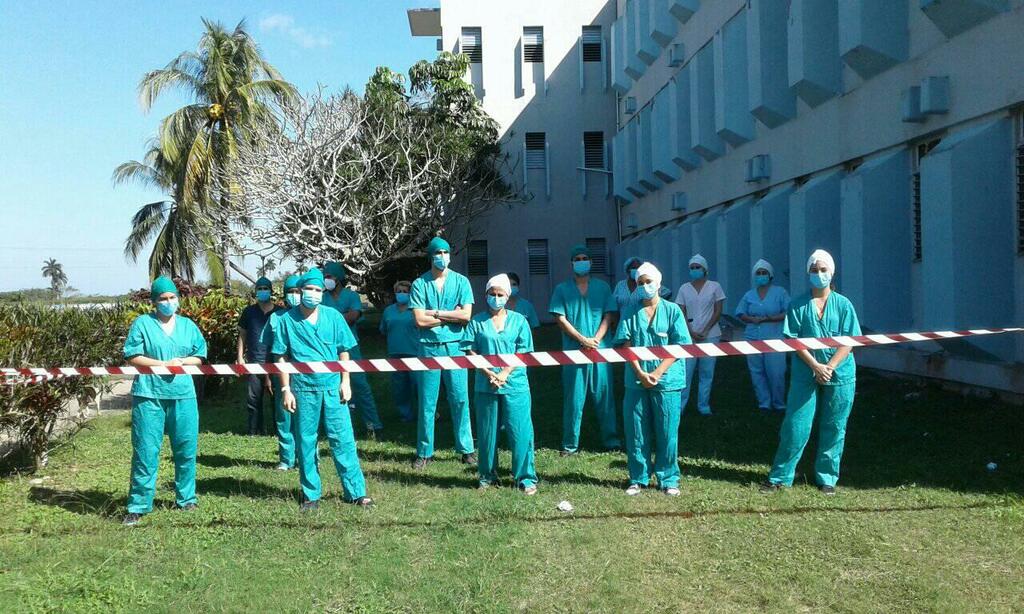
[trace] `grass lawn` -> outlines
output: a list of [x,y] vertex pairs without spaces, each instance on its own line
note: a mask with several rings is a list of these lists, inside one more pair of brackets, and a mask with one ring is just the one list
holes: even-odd
[[[709,419],[688,410],[681,425],[682,497],[670,499],[653,490],[633,499],[622,494],[627,474],[623,455],[589,451],[569,459],[559,458],[561,387],[557,367],[532,371],[540,493],[531,499],[508,487],[477,493],[474,473],[456,462],[449,419],[439,424],[437,460],[422,473],[411,471],[415,426],[398,423],[384,377],[371,377],[387,426],[386,441],[365,441],[357,419],[361,459],[376,509],[364,510],[340,503],[340,486],[328,457],[321,460],[326,496],[318,514],[299,516],[297,473],[275,473],[276,440],[243,436],[245,417],[237,384],[202,404],[198,467],[199,512],[187,514],[173,510],[172,468],[165,448],[155,511],[131,531],[119,525],[126,498],[131,450],[128,414],[101,417],[53,456],[44,473],[0,479],[0,611],[389,611],[945,611],[1021,611],[1024,607],[1024,411],[989,401],[965,399],[931,388],[905,399],[915,388],[862,371],[849,430],[839,495],[826,500],[808,483],[812,464],[805,458],[793,489],[768,497],[756,491],[774,451],[781,417],[758,416],[743,359],[721,359]],[[584,424],[584,446],[597,449],[596,427],[588,408]],[[381,355],[380,339],[365,333],[365,354]],[[555,332],[547,327],[539,334],[538,347],[555,347]],[[555,509],[560,500],[571,501],[576,512],[566,514]]]

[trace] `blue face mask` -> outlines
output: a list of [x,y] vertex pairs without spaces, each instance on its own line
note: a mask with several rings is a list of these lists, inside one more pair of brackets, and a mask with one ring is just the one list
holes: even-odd
[[286,304],[290,307],[294,307],[299,305],[301,301],[301,293],[294,293],[290,292],[285,295],[285,300]]
[[824,271],[823,272],[813,273],[809,273],[809,282],[812,287],[819,289],[824,289],[830,285],[832,277],[831,273]]
[[317,292],[303,289],[301,299],[301,304],[308,309],[315,309],[322,301],[322,292]]
[[433,255],[432,260],[432,266],[439,270],[445,270],[450,263],[450,254],[444,254],[438,253]]
[[633,268],[628,271],[629,278],[634,281],[636,281],[638,276],[638,268]]
[[519,294],[519,287],[517,286],[512,286],[511,291],[511,296],[516,298]]
[[404,305],[409,302],[410,294],[406,292],[399,292],[395,294],[397,304]]
[[649,282],[650,283],[638,285],[637,291],[640,298],[646,300],[653,299],[658,293],[659,288],[657,283]]
[[271,301],[271,290],[257,290],[255,294],[256,300],[261,303],[265,303]]
[[488,306],[493,310],[498,310],[504,308],[507,302],[508,296],[496,296],[488,294],[487,299]]
[[169,317],[175,314],[178,309],[179,305],[178,299],[172,299],[170,300],[157,302],[156,306],[159,313],[165,317]]
[[770,283],[770,275],[756,275],[754,279],[755,283],[757,287],[762,287]]
[[591,261],[587,260],[582,261],[573,261],[572,265],[573,269],[575,275],[580,276],[589,275],[591,268]]
[[698,268],[694,269],[690,268],[689,271],[690,278],[693,280],[699,280],[705,277],[705,272],[703,268]]

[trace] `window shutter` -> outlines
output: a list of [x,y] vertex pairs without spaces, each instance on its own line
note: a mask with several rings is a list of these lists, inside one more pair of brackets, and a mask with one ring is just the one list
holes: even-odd
[[606,238],[587,238],[585,242],[586,247],[592,262],[591,272],[601,274],[607,274],[607,259]]
[[531,275],[549,275],[549,266],[548,243],[547,239],[530,239],[527,246],[528,256],[528,270]]
[[468,251],[468,276],[487,276],[489,267],[488,262],[488,248],[486,240],[473,240],[469,242]]
[[583,26],[582,31],[582,40],[583,62],[602,62],[602,27],[598,25],[596,26]]
[[526,150],[526,169],[546,169],[546,134],[542,132],[528,132],[525,134]]
[[532,27],[524,27],[523,32],[523,56],[524,62],[531,63],[544,63],[544,57],[543,27],[534,26]]
[[462,31],[460,43],[460,52],[468,56],[471,63],[482,63],[482,32],[480,27],[464,27]]
[[588,169],[605,169],[604,152],[604,143],[603,132],[598,131],[594,132],[584,132],[583,136],[584,146],[584,167]]

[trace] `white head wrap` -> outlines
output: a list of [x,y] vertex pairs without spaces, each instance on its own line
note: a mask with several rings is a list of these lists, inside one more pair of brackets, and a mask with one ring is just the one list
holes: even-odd
[[662,273],[658,270],[656,266],[649,262],[643,262],[637,270],[637,281],[641,277],[647,275],[650,279],[650,280],[660,287],[662,280]]
[[486,285],[485,292],[489,291],[493,286],[504,290],[506,295],[511,295],[511,282],[507,274],[499,274],[489,279]]
[[759,259],[753,266],[751,273],[752,275],[756,275],[756,271],[759,269],[766,269],[772,278],[775,275],[773,266],[765,259]]
[[703,256],[698,253],[691,257],[689,261],[688,265],[698,264],[704,268],[707,272],[709,269],[707,260]]
[[816,249],[810,256],[806,266],[806,270],[808,273],[812,265],[816,262],[820,262],[824,263],[829,272],[834,275],[835,273],[835,263],[831,254],[822,249]]

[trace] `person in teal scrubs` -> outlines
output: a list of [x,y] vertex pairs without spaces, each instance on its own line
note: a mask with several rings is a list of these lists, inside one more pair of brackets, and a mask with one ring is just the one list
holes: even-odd
[[[133,526],[139,523],[141,516],[152,511],[156,487],[160,452],[165,431],[170,440],[175,470],[176,503],[179,509],[190,511],[197,508],[195,484],[198,431],[198,408],[192,375],[151,375],[136,375],[132,388],[132,454],[130,488],[124,525]],[[151,299],[156,310],[134,319],[124,343],[123,353],[130,366],[155,367],[201,365],[207,355],[206,341],[196,325],[188,318],[176,314],[179,304],[177,288],[168,277],[158,277],[151,285]]]
[[[278,439],[279,463],[276,470],[287,471],[295,467],[296,463],[295,450],[295,443],[298,421],[294,419],[292,413],[284,409],[280,377],[275,374],[266,376],[272,383],[274,393],[275,421]],[[268,348],[273,348],[273,331],[275,326],[274,319],[279,317],[283,313],[299,305],[301,301],[300,277],[296,275],[289,275],[284,282],[284,291],[285,307],[283,311],[272,314],[263,330],[263,344]],[[271,355],[272,360],[276,361],[277,357]]]
[[514,272],[509,272],[507,275],[511,283],[511,294],[506,305],[507,309],[514,311],[526,317],[529,324],[532,329],[537,329],[540,325],[539,317],[533,304],[521,295],[520,288],[520,277]]
[[[442,237],[434,237],[426,247],[431,263],[431,269],[413,281],[410,295],[409,308],[413,310],[415,322],[419,330],[419,357],[439,357],[464,355],[460,345],[465,327],[472,317],[473,294],[467,277],[450,270],[450,245]],[[477,464],[470,421],[466,370],[455,370],[430,370],[417,372],[417,401],[418,429],[416,458],[412,462],[413,469],[423,469],[432,459],[434,452],[434,433],[436,406],[442,381],[445,387],[452,417],[456,451],[461,454],[463,464]]]
[[[563,350],[593,349],[610,347],[610,338],[606,340],[617,306],[608,283],[590,276],[591,262],[587,249],[580,244],[570,250],[573,278],[561,283],[555,288],[550,303],[549,310],[562,332]],[[563,393],[563,435],[561,455],[567,456],[578,452],[580,428],[585,401],[589,398],[595,409],[600,428],[602,444],[606,450],[618,450],[621,445],[610,370],[608,363],[566,365],[562,367]]]
[[[366,494],[365,482],[357,454],[350,413],[347,404],[351,397],[350,374],[327,373],[295,374],[281,373],[283,404],[286,411],[294,412],[298,422],[298,433],[296,449],[303,500],[300,509],[305,512],[317,509],[322,492],[318,463],[318,435],[322,419],[338,476],[342,484],[344,501],[361,506],[370,506],[374,503]],[[282,362],[312,362],[346,360],[350,358],[349,350],[357,344],[348,325],[337,310],[321,308],[325,280],[319,269],[313,268],[301,280],[302,295],[300,304],[274,319],[273,344],[271,351]]]
[[[345,286],[346,270],[340,262],[327,262],[324,268],[326,291],[323,296],[323,304],[340,312],[344,317],[357,344],[349,351],[352,360],[363,359],[358,342],[358,323],[362,317],[362,302],[355,291]],[[383,427],[366,373],[351,373],[351,382],[353,396],[352,403],[361,414],[370,439],[376,439]]]
[[[760,258],[754,265],[752,271],[754,287],[743,295],[735,311],[735,315],[746,324],[744,331],[744,340],[766,340],[782,338],[783,323],[791,301],[788,292],[780,286],[773,284],[774,269],[768,261]],[[747,362],[759,409],[764,415],[774,411],[785,412],[785,377],[787,365],[787,353],[748,354]]]
[[[485,489],[497,483],[498,452],[497,448],[498,418],[501,414],[512,455],[512,471],[516,485],[527,495],[536,495],[538,479],[534,465],[534,432],[531,415],[531,395],[525,367],[477,368],[474,385],[474,403],[476,412],[479,447],[478,471],[480,488]],[[532,332],[528,321],[522,314],[508,310],[506,306],[511,293],[511,283],[508,275],[503,274],[490,278],[485,289],[488,311],[475,315],[466,329],[461,347],[471,354],[488,355],[533,352]]]
[[[379,330],[386,339],[388,358],[409,358],[418,355],[419,332],[415,324],[413,313],[408,307],[411,283],[403,280],[395,283],[393,287],[395,302],[385,308],[380,319]],[[401,421],[407,423],[415,421],[413,402],[416,394],[415,377],[414,373],[409,371],[393,371],[391,375],[391,384],[392,396],[398,410]]]
[[[686,385],[685,360],[663,359],[630,361],[624,380],[625,394],[623,404],[625,441],[629,482],[626,494],[634,497],[649,485],[649,477],[652,472],[656,475],[659,488],[668,496],[679,496],[680,470],[678,460],[678,435],[680,419],[680,392]],[[662,278],[660,271],[650,263],[642,263],[637,269],[637,293],[641,303],[623,312],[614,343],[628,347],[648,347],[691,343],[685,316],[679,306],[658,296]]]
[[[818,446],[814,469],[816,482],[823,495],[834,495],[838,479],[847,423],[854,400],[856,380],[856,365],[850,347],[797,351],[798,360],[794,360],[787,403],[787,411],[781,427],[779,446],[767,481],[762,486],[762,492],[774,492],[793,483],[797,464],[809,439],[816,413],[818,417]],[[862,334],[857,315],[850,300],[830,288],[836,268],[832,256],[824,250],[816,250],[808,260],[807,271],[812,292],[794,300],[787,313],[782,333],[786,338],[852,336]]]

